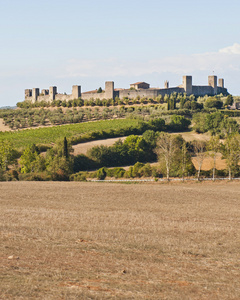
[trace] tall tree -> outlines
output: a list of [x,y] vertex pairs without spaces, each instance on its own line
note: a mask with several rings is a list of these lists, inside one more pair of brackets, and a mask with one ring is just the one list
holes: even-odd
[[48,150],[46,154],[46,164],[48,172],[50,173],[53,180],[69,180],[69,175],[72,173],[73,169],[73,156],[69,154],[73,151],[73,149],[70,143],[69,144],[66,138],[63,140],[59,140],[55,146],[51,149]]
[[178,145],[176,137],[173,135],[168,134],[170,133],[161,132],[158,138],[156,143],[156,147],[155,151],[158,157],[159,161],[163,159],[165,163],[166,168],[166,172],[167,180],[169,181],[170,172],[174,159],[175,153],[176,153],[178,149]]
[[206,155],[205,150],[206,152],[206,143],[205,141],[195,140],[194,139],[193,144],[194,153],[196,160],[197,164],[197,168],[198,172],[197,175],[197,179],[200,180],[200,174],[203,162]]
[[187,159],[187,155],[188,151],[187,148],[186,141],[184,141],[181,148],[181,161],[182,177],[183,182],[184,181],[185,171],[186,173]]
[[68,143],[66,137],[64,137],[63,146],[63,156],[67,159],[69,156],[68,147]]
[[209,155],[213,158],[213,169],[212,167],[213,175],[213,180],[214,182],[215,178],[216,162],[217,154],[220,150],[220,140],[219,136],[212,136],[208,143],[207,144],[207,150],[209,151]]
[[222,150],[223,158],[225,158],[227,163],[227,166],[229,174],[229,180],[231,180],[234,173],[238,170],[239,166],[238,166],[240,159],[240,135],[237,133],[233,134],[228,135],[226,140],[222,147]]
[[16,161],[17,156],[17,152],[14,148],[12,143],[8,141],[4,141],[3,139],[0,144],[0,169],[3,169],[1,170],[6,171],[9,165],[14,164]]

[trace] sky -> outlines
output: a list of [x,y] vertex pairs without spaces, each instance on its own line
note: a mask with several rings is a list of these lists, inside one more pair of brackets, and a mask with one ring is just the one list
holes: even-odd
[[182,75],[192,75],[194,85],[207,85],[209,75],[216,75],[225,79],[225,86],[232,95],[240,95],[240,20],[239,16],[240,0],[200,0],[167,0],[120,0],[116,1],[110,0],[46,0],[37,1],[33,0],[0,0],[0,9],[1,13],[0,24],[0,106],[13,106],[18,102],[24,100],[24,89],[34,88],[46,89],[53,85],[57,86],[59,93],[71,93],[72,85],[81,85],[83,92],[100,87],[104,88],[105,81],[115,81],[115,88],[128,88],[130,83],[138,81],[144,81],[150,83],[151,87],[163,87],[165,79],[169,81],[170,87],[182,84]]

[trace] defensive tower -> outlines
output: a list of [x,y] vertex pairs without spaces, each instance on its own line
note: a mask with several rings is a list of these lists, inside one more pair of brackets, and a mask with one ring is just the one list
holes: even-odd
[[114,97],[114,82],[112,81],[106,81],[105,84],[105,98],[108,99],[113,99]]
[[222,88],[224,88],[224,79],[223,78],[219,78],[218,82],[218,86]]
[[183,76],[183,87],[187,95],[191,95],[192,93],[192,76]]
[[49,100],[51,101],[55,100],[55,97],[57,93],[57,87],[55,86],[51,86],[49,89]]
[[217,93],[217,76],[213,75],[209,76],[208,77],[208,85],[212,87],[214,91],[214,95],[218,94]]
[[77,99],[81,97],[81,86],[75,85],[73,85],[72,88],[72,95],[73,99]]

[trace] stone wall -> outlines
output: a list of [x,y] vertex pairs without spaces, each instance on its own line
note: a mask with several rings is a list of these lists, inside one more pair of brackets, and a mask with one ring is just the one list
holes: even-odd
[[137,90],[126,89],[115,92],[115,97],[117,96],[121,99],[125,97],[127,97],[131,99],[138,97],[142,98],[145,97],[152,98],[157,96],[158,94],[158,90],[156,89],[141,89]]
[[[108,99],[108,98],[106,98],[106,94],[105,92],[99,93],[95,92],[91,93],[86,92],[88,93],[82,93],[81,95],[81,99],[86,100],[94,99],[98,99],[103,100],[103,99]],[[109,100],[110,99],[112,98],[109,98]]]
[[196,96],[203,96],[207,95],[212,96],[214,95],[214,91],[213,87],[209,86],[192,86],[192,93]]
[[59,100],[63,101],[66,100],[67,101],[75,99],[74,98],[73,99],[72,94],[68,95],[64,94],[56,94],[55,96],[55,100]]
[[167,88],[169,82],[165,82],[165,88],[160,89],[158,88],[154,88],[128,89],[124,89],[114,90],[114,81],[105,81],[105,90],[101,93],[97,93],[97,90],[89,92],[81,93],[81,86],[75,85],[72,88],[72,94],[68,95],[64,94],[57,94],[57,87],[55,86],[50,87],[49,90],[42,90],[42,94],[39,94],[39,88],[27,89],[25,91],[25,99],[33,102],[40,101],[49,101],[58,100],[65,101],[73,100],[78,98],[82,98],[83,100],[98,99],[102,100],[105,99],[112,99],[118,97],[121,99],[125,97],[132,99],[137,97],[144,98],[154,98],[160,95],[169,95],[173,93],[187,93],[187,95],[193,94],[196,96],[203,96],[207,95],[211,96],[222,93],[227,94],[228,93],[226,88],[224,88],[224,80],[222,79],[219,80],[219,86],[217,86],[217,76],[208,76],[208,85],[204,86],[192,86],[192,76],[183,76],[183,84],[176,87]]
[[158,91],[158,95],[162,95],[163,96],[167,94],[168,95],[172,94],[173,93],[183,93],[185,92],[184,88],[178,87],[172,87],[174,88],[163,89],[159,89]]

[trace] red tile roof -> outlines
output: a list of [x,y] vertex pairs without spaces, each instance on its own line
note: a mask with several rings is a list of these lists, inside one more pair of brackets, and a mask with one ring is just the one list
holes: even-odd
[[149,84],[145,82],[137,82],[130,85],[136,85],[144,83],[145,84]]

